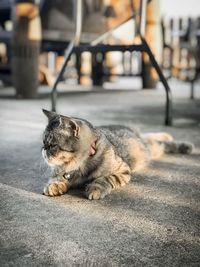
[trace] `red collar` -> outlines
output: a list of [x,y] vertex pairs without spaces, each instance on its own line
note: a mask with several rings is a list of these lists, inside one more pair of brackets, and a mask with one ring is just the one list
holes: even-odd
[[94,156],[96,153],[96,139],[90,146],[89,156]]

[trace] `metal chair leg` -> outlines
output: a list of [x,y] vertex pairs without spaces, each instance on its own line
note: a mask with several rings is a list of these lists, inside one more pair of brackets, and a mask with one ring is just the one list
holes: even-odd
[[192,99],[193,101],[194,97],[194,85],[195,81],[193,79],[191,82],[191,88],[190,95],[190,99]]
[[169,125],[168,126],[172,125],[172,97],[171,90],[168,84],[166,79],[163,74],[161,69],[156,60],[151,50],[144,37],[141,36],[142,43],[144,47],[144,53],[145,51],[148,55],[152,64],[156,71],[165,89],[166,95],[166,100],[165,117],[165,125]]

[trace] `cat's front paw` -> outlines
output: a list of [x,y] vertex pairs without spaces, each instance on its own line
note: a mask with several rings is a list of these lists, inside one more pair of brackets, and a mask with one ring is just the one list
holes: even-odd
[[54,181],[51,181],[45,186],[43,191],[44,193],[44,195],[49,196],[58,196],[66,193],[68,189],[68,185],[66,181],[58,181],[52,180]]
[[103,192],[105,191],[95,186],[88,186],[86,189],[86,195],[89,200],[98,200],[104,198],[106,194],[107,193]]

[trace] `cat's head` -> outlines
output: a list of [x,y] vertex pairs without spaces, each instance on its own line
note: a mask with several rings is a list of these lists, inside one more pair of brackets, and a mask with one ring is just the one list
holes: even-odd
[[43,137],[43,149],[42,153],[44,158],[50,166],[59,166],[63,165],[68,166],[70,172],[71,171],[77,169],[83,160],[90,156],[92,144],[95,142],[95,135],[93,130],[93,126],[88,122],[84,120],[80,119],[63,116],[51,111],[43,110],[43,113],[48,117],[48,123],[44,132]]

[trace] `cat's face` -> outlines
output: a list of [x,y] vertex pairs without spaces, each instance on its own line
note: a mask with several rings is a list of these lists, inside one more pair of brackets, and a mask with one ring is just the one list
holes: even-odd
[[91,132],[89,128],[80,120],[76,119],[72,119],[68,117],[62,116],[50,111],[43,110],[44,114],[48,117],[48,124],[44,132],[43,139],[43,156],[47,163],[52,166],[71,165],[78,164],[77,160],[80,158],[80,154],[82,154],[82,158],[88,156],[89,152],[90,144],[92,139],[90,140],[91,136]]
[[48,111],[43,111],[48,118],[48,124],[45,130],[43,137],[43,156],[49,165],[59,165],[66,164],[72,161],[76,153],[79,149],[79,136],[80,126],[74,121],[69,118],[62,116],[60,116],[55,113]]

